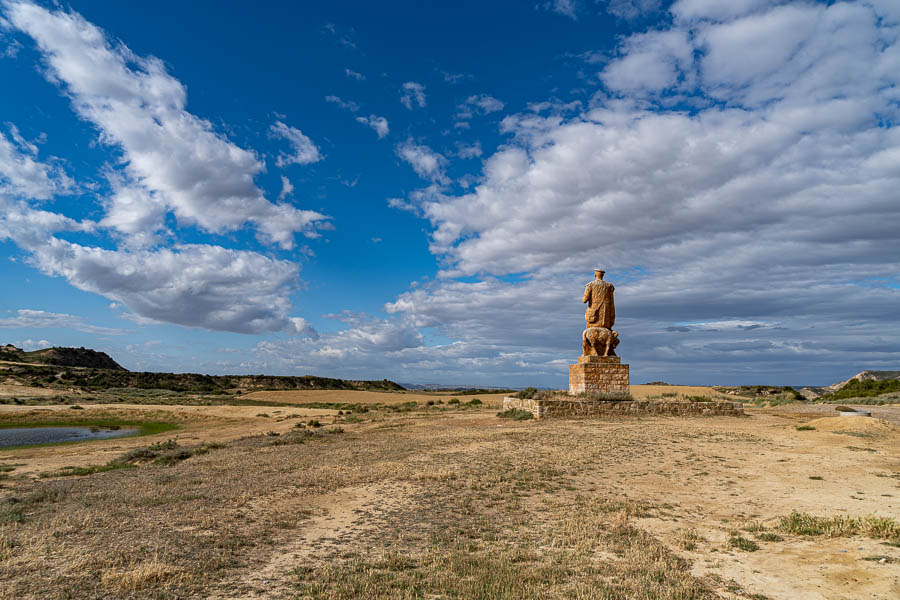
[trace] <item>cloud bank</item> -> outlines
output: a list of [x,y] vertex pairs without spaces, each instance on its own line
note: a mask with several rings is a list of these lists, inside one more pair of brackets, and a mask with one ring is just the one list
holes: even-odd
[[[680,363],[707,369],[711,376],[785,378],[798,368],[828,378],[836,371],[894,366],[900,355],[890,339],[900,334],[893,307],[900,301],[900,204],[896,190],[900,189],[897,80],[900,73],[899,12],[889,3],[864,2],[824,4],[710,3],[696,1],[675,3],[670,28],[642,32],[623,39],[615,57],[599,67],[602,86],[588,107],[569,117],[528,113],[506,116],[501,126],[511,140],[484,159],[480,181],[469,194],[422,194],[417,206],[432,224],[431,251],[443,260],[442,280],[401,295],[387,310],[467,343],[492,342],[509,350],[551,349],[543,366],[562,374],[551,358],[570,340],[570,355],[577,353],[580,290],[595,265],[603,265],[618,288],[622,353],[641,365],[638,376],[677,376]],[[732,321],[778,324],[749,328],[695,325]]]
[[[297,288],[299,268],[295,263],[244,250],[231,250],[215,245],[179,243],[166,217],[172,215],[180,227],[194,227],[205,234],[219,234],[254,226],[259,242],[285,249],[294,248],[296,233],[314,238],[327,223],[324,214],[297,208],[287,202],[271,203],[253,180],[266,166],[255,152],[238,147],[204,120],[186,110],[187,92],[157,58],[136,56],[125,45],[113,41],[75,12],[50,11],[29,2],[12,1],[1,4],[11,27],[33,38],[43,59],[46,79],[64,92],[76,114],[96,128],[99,143],[120,153],[118,161],[105,167],[111,193],[100,199],[104,215],[98,222],[77,220],[38,207],[39,202],[73,192],[74,184],[54,156],[40,161],[36,146],[24,141],[13,126],[10,139],[0,134],[0,240],[10,239],[29,253],[31,262],[45,273],[63,277],[77,288],[94,292],[127,305],[136,318],[218,330],[244,332],[281,331],[310,334],[309,326],[290,314],[289,295]],[[300,131],[279,121],[272,128],[272,134],[285,138],[293,151],[278,156],[277,165],[308,164],[322,158],[316,146]],[[118,247],[90,246],[60,238],[57,234],[68,231],[95,232],[110,231]]]

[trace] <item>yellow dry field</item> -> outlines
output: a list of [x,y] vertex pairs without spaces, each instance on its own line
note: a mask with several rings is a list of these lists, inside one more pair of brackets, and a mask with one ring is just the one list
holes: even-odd
[[0,398],[23,397],[47,397],[60,395],[60,391],[55,389],[34,387],[30,386],[18,385],[0,384]]
[[701,396],[714,399],[733,402],[739,399],[718,392],[711,387],[703,386],[682,386],[660,385],[633,385],[630,387],[632,398],[642,400],[648,398],[662,398],[665,394],[667,398],[674,394],[676,399],[680,397]]
[[462,395],[450,393],[419,393],[412,391],[399,393],[346,390],[280,390],[278,391],[259,391],[241,395],[242,399],[265,401],[279,403],[294,403],[298,404],[318,402],[359,404],[400,404],[406,402],[426,403],[430,400],[436,402],[440,399],[445,403],[453,398],[457,398],[462,402],[467,402],[476,397],[488,405],[500,407],[505,394],[488,394]]
[[[350,413],[288,406],[129,406],[41,407],[43,419],[109,417],[177,421],[183,428],[156,436],[0,452],[0,564],[0,597],[30,599],[82,598],[543,599],[900,599],[900,432],[900,407],[879,408],[885,420],[804,415],[780,409],[749,409],[746,417],[652,417],[627,419],[514,421],[499,418],[490,406],[427,405],[428,394],[405,406],[414,395],[400,395],[400,404],[371,399],[372,409]],[[176,436],[181,456],[166,463],[139,462],[137,466],[80,476],[58,477],[60,467],[102,465],[125,452]],[[351,402],[343,392],[324,392],[329,402]],[[1,406],[0,418],[35,408]],[[322,427],[296,426],[315,418]]]

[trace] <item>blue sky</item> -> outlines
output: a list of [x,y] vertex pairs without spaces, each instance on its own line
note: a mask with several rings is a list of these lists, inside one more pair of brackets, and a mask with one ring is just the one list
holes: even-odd
[[567,365],[580,353],[581,291],[598,264],[617,287],[619,354],[631,364],[633,382],[826,384],[866,369],[899,369],[900,138],[897,134],[900,10],[890,1],[839,2],[592,0],[525,3],[187,3],[31,2],[2,0],[0,12],[0,340],[29,348],[70,344],[105,350],[130,369],[240,373],[307,374],[420,382],[565,387]]

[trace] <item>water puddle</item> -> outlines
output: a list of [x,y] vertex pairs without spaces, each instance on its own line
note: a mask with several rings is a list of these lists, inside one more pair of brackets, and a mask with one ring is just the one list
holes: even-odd
[[82,441],[120,437],[136,434],[138,430],[134,428],[111,428],[80,426],[62,426],[58,427],[0,428],[0,448],[24,445],[45,444]]

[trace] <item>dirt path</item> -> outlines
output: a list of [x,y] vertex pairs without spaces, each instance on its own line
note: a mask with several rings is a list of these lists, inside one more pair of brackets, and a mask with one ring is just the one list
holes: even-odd
[[[374,532],[390,514],[403,509],[411,502],[412,485],[390,482],[350,487],[303,502],[303,507],[313,515],[305,520],[300,531],[286,537],[268,551],[262,565],[247,571],[240,571],[218,585],[215,591],[210,591],[209,598],[217,600],[268,599],[292,597],[291,576],[298,566],[307,565],[317,557],[333,555],[341,549]],[[269,500],[265,506],[253,507],[266,511],[273,502],[297,503],[296,492],[292,490],[283,494],[281,500]]]

